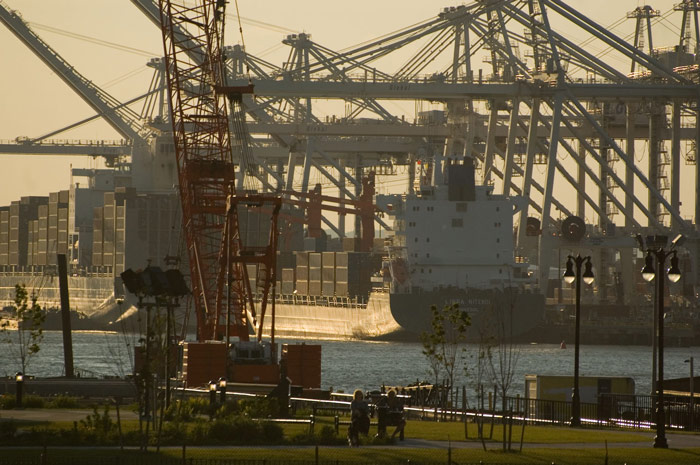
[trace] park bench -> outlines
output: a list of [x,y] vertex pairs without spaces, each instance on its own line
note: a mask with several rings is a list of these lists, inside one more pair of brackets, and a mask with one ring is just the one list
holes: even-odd
[[267,422],[283,424],[309,424],[309,432],[313,433],[316,420],[315,415],[309,415],[309,418],[263,418],[255,419],[255,421],[262,422]]

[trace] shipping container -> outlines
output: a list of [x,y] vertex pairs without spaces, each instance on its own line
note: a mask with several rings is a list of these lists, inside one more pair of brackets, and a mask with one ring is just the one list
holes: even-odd
[[293,284],[295,280],[295,269],[293,268],[282,268],[281,277],[281,282],[289,282]]
[[335,282],[333,281],[323,281],[321,286],[322,290],[322,291],[321,295],[331,297],[336,295],[335,288]]
[[204,343],[200,342],[183,342],[183,359],[182,370],[185,387],[195,388],[207,385],[210,380],[216,380],[226,375],[227,358],[228,356],[225,343],[209,342]]
[[296,251],[298,252],[294,252],[297,267],[301,266],[305,266],[308,267],[309,265],[309,252],[301,251]]
[[295,289],[299,295],[307,295],[309,292],[309,285],[308,280],[302,280],[297,277],[297,280],[295,284]]
[[309,281],[317,281],[321,282],[322,280],[322,275],[321,268],[319,267],[310,267],[309,270]]
[[321,281],[325,283],[328,282],[335,282],[335,275],[336,269],[334,268],[329,268],[324,267],[322,270],[321,277]]
[[322,264],[322,253],[315,252],[311,252],[310,254],[309,252],[309,267],[312,268],[321,268]]
[[348,290],[348,283],[346,282],[336,282],[335,285],[335,292],[337,296],[342,297],[349,297]]
[[9,207],[0,207],[0,265],[9,265]]
[[313,296],[318,296],[322,295],[322,286],[320,281],[313,281],[309,280],[309,286],[308,295]]
[[281,359],[286,367],[288,377],[290,378],[292,385],[318,389],[321,385],[321,372],[322,352],[321,345],[312,345],[311,344],[283,344],[282,347]]
[[336,265],[336,253],[334,252],[323,252],[322,255],[322,267],[325,268],[331,269],[335,267]]
[[293,282],[280,282],[279,286],[278,287],[279,291],[278,292],[283,295],[289,295],[294,293],[295,287],[295,283]]
[[343,267],[339,267],[335,269],[335,279],[336,283],[347,283],[349,274],[348,273],[348,268]]

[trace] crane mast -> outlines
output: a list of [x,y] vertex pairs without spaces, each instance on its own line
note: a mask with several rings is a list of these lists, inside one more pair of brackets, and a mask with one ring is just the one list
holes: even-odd
[[[235,336],[248,341],[249,325],[261,328],[264,304],[259,319],[255,312],[253,294],[248,281],[246,263],[262,264],[265,271],[265,295],[274,281],[274,265],[276,241],[276,216],[280,203],[270,196],[245,195],[237,196],[235,186],[235,168],[229,124],[227,96],[236,102],[230,88],[226,95],[218,91],[225,82],[222,48],[225,2],[218,0],[198,0],[193,6],[190,0],[159,0],[160,12],[182,209],[191,276],[191,283],[200,341]],[[239,233],[238,208],[259,207],[265,202],[278,204],[273,208],[269,246],[245,251]],[[234,111],[230,117],[243,121],[233,121],[231,125],[236,132],[236,149],[245,153],[247,140],[237,132],[243,133],[245,122],[243,112]],[[252,86],[237,89],[238,96],[252,90]],[[266,294],[261,302],[267,303]]]

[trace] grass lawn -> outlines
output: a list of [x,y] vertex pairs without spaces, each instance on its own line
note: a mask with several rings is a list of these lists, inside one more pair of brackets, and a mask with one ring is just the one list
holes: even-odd
[[[639,432],[627,431],[582,429],[574,429],[566,427],[544,426],[529,426],[525,426],[524,444],[588,443],[598,443],[603,444],[606,440],[610,443],[619,442],[649,442],[649,436]],[[477,425],[472,423],[467,424],[469,438],[465,439],[464,424],[456,422],[443,422],[408,420],[405,430],[405,436],[409,438],[448,441],[480,441],[477,437]],[[494,424],[492,439],[485,441],[489,443],[502,441],[503,425]],[[512,432],[512,444],[519,444],[522,430],[522,425],[514,425]],[[322,418],[317,421],[317,428],[325,424],[333,424],[333,420],[329,418]],[[491,428],[490,424],[484,424],[484,434],[488,438]],[[339,433],[343,437],[347,430],[347,426],[341,426]],[[289,425],[285,425],[285,433],[287,433]],[[375,426],[369,432],[376,433]],[[388,431],[393,433],[393,428],[389,427]]]
[[[524,444],[597,443],[603,445],[606,440],[610,443],[631,442],[649,442],[649,435],[633,431],[578,429],[550,426],[525,426]],[[457,442],[462,441],[481,442],[477,437],[477,424],[467,423],[467,438],[465,438],[465,424],[457,422],[441,422],[413,420],[408,420],[405,432],[406,438]],[[22,421],[16,421],[18,428],[40,428],[48,432],[73,429],[73,422],[60,421],[52,422]],[[487,444],[492,445],[502,442],[503,426],[498,424],[494,424],[492,436],[490,436],[491,424],[484,424],[484,431]],[[298,424],[280,424],[284,431],[284,437],[288,439],[301,435],[308,431],[308,425]],[[125,435],[139,429],[138,421],[134,420],[122,421],[122,430]],[[333,417],[317,417],[315,431],[319,432],[324,426],[334,426]],[[522,429],[522,425],[515,425],[512,431],[512,443],[519,446]],[[348,426],[342,425],[339,430],[337,437],[341,439],[345,437]],[[376,434],[376,427],[372,427],[370,435]],[[194,424],[186,424],[188,429],[192,428]],[[388,431],[393,433],[393,428],[389,427]]]

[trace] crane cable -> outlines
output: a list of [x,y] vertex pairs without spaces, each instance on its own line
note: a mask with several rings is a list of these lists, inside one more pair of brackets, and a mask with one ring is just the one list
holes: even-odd
[[[237,20],[239,27],[239,31],[241,38],[241,43],[244,53],[247,53],[246,50],[241,18],[239,9],[238,0],[235,0],[235,4]],[[246,59],[246,73],[248,77],[249,83],[252,83],[252,78],[251,80],[249,65]]]

